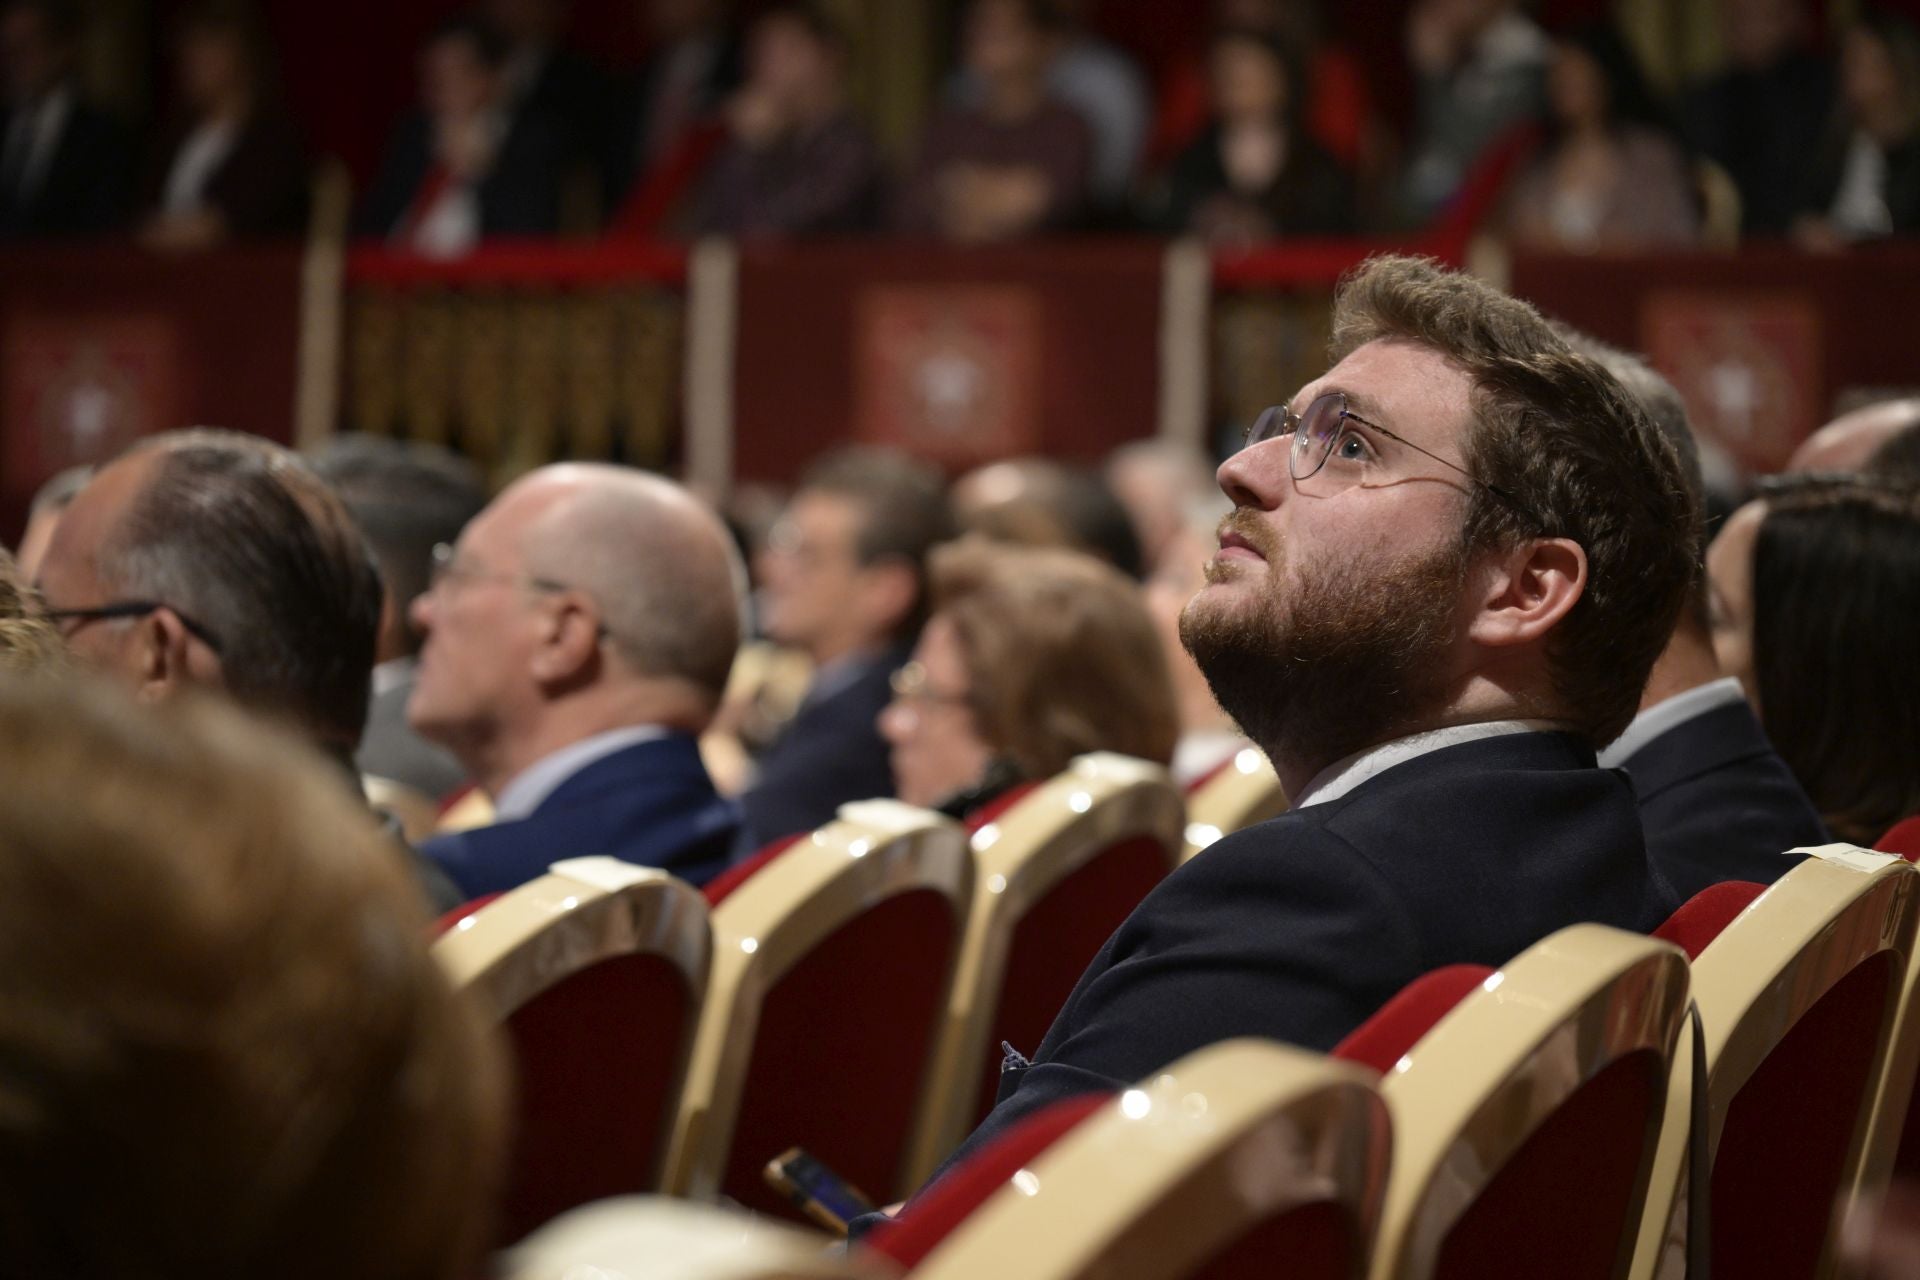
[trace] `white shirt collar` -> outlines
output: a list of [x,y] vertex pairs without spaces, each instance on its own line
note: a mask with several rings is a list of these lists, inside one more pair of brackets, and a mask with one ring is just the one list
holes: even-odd
[[1305,787],[1291,805],[1296,809],[1339,799],[1377,775],[1419,757],[1450,746],[1521,733],[1558,731],[1562,726],[1543,720],[1501,720],[1437,728],[1401,738],[1344,758],[1322,770]]
[[589,766],[628,747],[667,737],[668,729],[657,725],[635,725],[608,731],[579,740],[548,755],[523,770],[502,787],[495,803],[495,822],[523,819],[531,815],[559,787]]
[[1641,711],[1618,738],[1599,754],[1599,764],[1605,768],[1621,768],[1630,758],[1657,738],[1682,724],[1721,707],[1743,701],[1744,693],[1738,679],[1726,677],[1685,690]]
[[371,694],[377,697],[401,687],[412,677],[417,661],[413,656],[403,656],[376,664],[371,670]]

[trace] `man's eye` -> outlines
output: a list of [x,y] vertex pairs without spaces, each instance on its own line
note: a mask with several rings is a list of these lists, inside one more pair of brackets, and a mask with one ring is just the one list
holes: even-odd
[[1366,461],[1371,454],[1364,440],[1354,432],[1348,430],[1336,444],[1336,454],[1342,461],[1359,462]]

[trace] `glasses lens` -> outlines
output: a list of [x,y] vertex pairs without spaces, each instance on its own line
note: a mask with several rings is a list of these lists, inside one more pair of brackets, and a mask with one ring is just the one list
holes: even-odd
[[1292,429],[1291,415],[1286,405],[1268,407],[1258,416],[1247,430],[1245,444],[1249,447],[1286,434]]
[[1324,466],[1339,433],[1345,410],[1345,397],[1338,393],[1329,393],[1313,400],[1300,418],[1290,459],[1290,472],[1295,481],[1304,480],[1318,473]]

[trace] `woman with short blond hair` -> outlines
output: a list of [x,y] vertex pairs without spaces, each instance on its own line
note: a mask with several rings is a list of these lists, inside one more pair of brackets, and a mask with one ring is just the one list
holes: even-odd
[[961,816],[1017,782],[1050,778],[1082,752],[1110,751],[1166,764],[1179,734],[1173,689],[1162,650],[1137,586],[1116,570],[1084,554],[1062,550],[1008,546],[971,538],[938,549],[929,562],[933,612],[911,662],[896,676],[895,697],[882,716],[900,798]]

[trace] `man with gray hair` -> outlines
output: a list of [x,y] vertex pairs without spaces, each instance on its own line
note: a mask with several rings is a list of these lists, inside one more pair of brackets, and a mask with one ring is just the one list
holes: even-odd
[[164,433],[137,446],[98,472],[74,498],[55,529],[35,577],[47,610],[78,660],[113,674],[145,701],[162,701],[186,687],[215,687],[252,710],[286,721],[348,769],[363,729],[381,600],[381,584],[364,540],[340,501],[294,453],[265,439],[229,431],[196,429]]
[[[1736,679],[1724,675],[1715,655],[1702,540],[1693,550],[1699,570],[1668,645],[1654,665],[1642,695],[1639,712],[1620,737],[1598,754],[1602,767],[1625,769],[1635,786],[1650,858],[1683,900],[1718,882],[1733,880],[1770,884],[1801,859],[1781,856],[1786,849],[1825,843],[1828,837],[1821,820],[1793,774],[1774,749]],[[1696,500],[1702,500],[1704,488],[1697,449],[1678,390],[1641,358],[1569,329],[1562,331],[1569,344],[1607,369],[1647,413],[1678,454],[1682,473]]]
[[437,552],[433,586],[413,604],[413,621],[426,636],[408,715],[415,730],[450,749],[495,804],[494,825],[431,839],[420,848],[470,898],[513,889],[564,857],[599,854],[666,869],[699,885],[723,867],[740,828],[738,807],[716,795],[696,742],[718,706],[740,637],[739,562],[720,520],[684,490],[664,479],[613,465],[563,464],[540,469],[508,487],[465,528],[456,545]]

